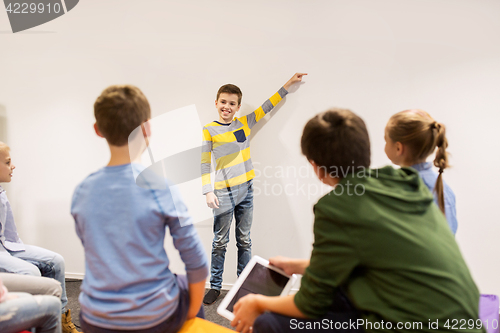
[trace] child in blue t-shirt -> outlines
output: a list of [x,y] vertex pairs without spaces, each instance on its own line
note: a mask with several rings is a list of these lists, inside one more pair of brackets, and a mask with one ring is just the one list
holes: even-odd
[[[409,166],[417,170],[429,190],[434,193],[435,202],[446,216],[450,228],[455,236],[458,226],[456,215],[455,195],[449,186],[443,181],[442,176],[444,169],[448,167],[448,158],[446,150],[448,144],[444,125],[434,120],[427,112],[420,110],[407,110],[395,114],[389,120],[386,126],[385,135],[386,144],[385,151],[390,160],[395,164],[401,166]],[[436,151],[436,153],[433,165],[439,169],[438,173],[432,169],[432,162],[426,162],[427,157],[431,155]]]
[[[110,87],[104,90],[94,104],[95,123],[94,127],[97,134],[107,140],[112,157],[107,165],[89,176],[75,189],[71,210],[76,226],[76,231],[83,244],[85,252],[85,275],[79,299],[81,306],[81,322],[83,331],[87,333],[107,331],[177,332],[185,320],[198,316],[203,317],[202,300],[208,269],[208,263],[205,253],[186,207],[177,192],[162,180],[137,163],[146,145],[132,153],[134,148],[129,149],[129,135],[142,134],[146,143],[150,135],[149,122],[151,111],[147,99],[137,87],[125,85]],[[169,259],[164,248],[164,241],[167,228],[172,236],[174,244],[185,266],[187,276],[174,275],[169,269]],[[139,173],[141,182],[134,180]],[[141,129],[132,133],[137,128]]]

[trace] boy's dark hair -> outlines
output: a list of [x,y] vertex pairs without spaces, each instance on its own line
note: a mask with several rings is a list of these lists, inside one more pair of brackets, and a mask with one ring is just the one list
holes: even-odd
[[359,168],[368,168],[370,165],[370,145],[369,136],[364,121],[358,116],[351,111],[346,109],[333,108],[317,115],[309,120],[304,129],[301,140],[301,146],[302,152],[308,160],[313,161],[319,166],[325,168],[329,172],[338,171],[334,174],[338,174],[339,170],[347,174]]
[[114,85],[105,89],[97,99],[94,105],[94,112],[97,126],[102,135],[105,137],[109,144],[116,146],[122,146],[128,143],[128,138],[133,130],[151,118],[151,112],[149,102],[140,89],[131,85]]
[[236,94],[238,97],[238,105],[241,105],[242,95],[240,88],[233,84],[227,84],[220,87],[217,93],[216,100],[218,100],[221,93]]

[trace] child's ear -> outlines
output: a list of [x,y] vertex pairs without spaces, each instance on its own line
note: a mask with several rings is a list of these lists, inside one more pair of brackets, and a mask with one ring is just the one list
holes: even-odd
[[396,154],[397,156],[401,156],[404,154],[405,148],[404,150],[404,145],[400,142],[396,142]]
[[99,130],[96,123],[94,123],[94,128],[95,132],[99,137],[104,138],[104,137]]

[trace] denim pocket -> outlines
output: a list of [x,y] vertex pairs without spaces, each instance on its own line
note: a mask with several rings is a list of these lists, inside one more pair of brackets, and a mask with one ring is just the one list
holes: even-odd
[[248,186],[248,191],[250,191],[248,192],[253,191],[253,179],[247,182]]
[[245,133],[243,129],[241,129],[232,133],[234,134],[234,135],[237,141],[238,142],[242,143],[242,142],[246,141],[246,137]]

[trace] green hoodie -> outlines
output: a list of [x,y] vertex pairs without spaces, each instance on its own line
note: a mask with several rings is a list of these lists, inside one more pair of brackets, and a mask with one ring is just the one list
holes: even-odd
[[363,320],[362,327],[367,332],[403,332],[407,331],[432,332],[484,332],[475,324],[478,317],[479,292],[471,276],[445,218],[433,201],[433,197],[415,170],[409,168],[395,169],[390,166],[379,169],[347,174],[332,191],[320,199],[314,208],[315,217],[314,228],[315,240],[309,266],[303,276],[300,289],[293,300],[301,312],[312,318],[319,318],[331,308],[336,287],[342,287],[353,304],[359,311]]

